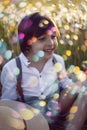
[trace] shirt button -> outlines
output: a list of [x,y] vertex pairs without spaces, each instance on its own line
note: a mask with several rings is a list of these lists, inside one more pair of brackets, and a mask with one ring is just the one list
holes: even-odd
[[46,97],[45,95],[41,95],[40,94],[39,99],[43,100],[47,98]]
[[41,92],[41,95],[43,95],[43,92]]

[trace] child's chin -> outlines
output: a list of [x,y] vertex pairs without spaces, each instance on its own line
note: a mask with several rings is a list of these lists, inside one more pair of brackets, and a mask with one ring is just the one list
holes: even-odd
[[45,55],[45,59],[49,60],[52,56],[54,54],[53,53]]

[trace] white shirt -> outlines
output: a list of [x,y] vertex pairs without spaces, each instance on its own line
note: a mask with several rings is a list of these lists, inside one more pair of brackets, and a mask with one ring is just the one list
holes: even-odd
[[[58,81],[58,76],[56,71],[55,70],[53,62],[53,58],[49,59],[45,65],[41,73],[35,68],[34,67],[30,67],[29,64],[30,64],[29,60],[25,57],[23,53],[22,52],[19,56],[20,60],[21,60],[22,70],[22,82],[21,86],[23,90],[24,97],[29,97],[33,96],[40,97],[42,93],[45,96],[47,96],[54,93],[58,88],[59,87],[65,88],[69,85],[71,84],[71,80],[67,77],[63,79],[60,81]],[[18,67],[17,69],[15,58],[11,60],[3,67],[3,69],[1,75],[1,82],[3,86],[2,89],[2,94],[1,99],[12,100],[16,100],[18,98],[18,94],[16,90],[17,79]],[[60,55],[54,54],[55,57],[59,64],[60,62],[62,66],[62,70],[65,70],[65,67],[63,59]]]

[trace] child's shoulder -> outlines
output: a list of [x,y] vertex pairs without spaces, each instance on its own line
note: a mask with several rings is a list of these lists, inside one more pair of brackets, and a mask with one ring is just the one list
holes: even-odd
[[7,67],[11,68],[14,68],[16,66],[16,62],[14,57],[13,59],[9,60],[4,66],[4,68],[9,68]]

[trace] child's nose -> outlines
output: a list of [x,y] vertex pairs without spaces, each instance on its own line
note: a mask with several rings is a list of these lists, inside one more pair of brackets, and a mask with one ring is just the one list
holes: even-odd
[[54,45],[54,42],[50,37],[47,42],[47,45],[52,46]]

